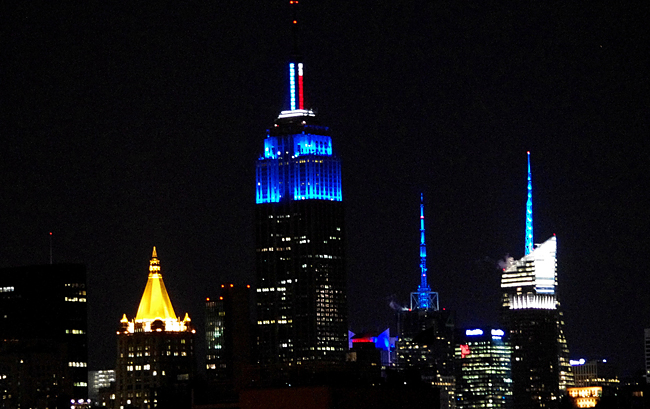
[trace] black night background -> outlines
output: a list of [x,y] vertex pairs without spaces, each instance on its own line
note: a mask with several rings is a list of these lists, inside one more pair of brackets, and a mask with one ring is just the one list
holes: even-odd
[[[648,5],[572,1],[524,2],[471,1],[361,2],[305,0],[301,11],[307,106],[315,108],[322,123],[332,128],[334,149],[342,159],[348,253],[349,323],[352,331],[379,330],[395,323],[389,302],[405,303],[418,284],[419,193],[425,193],[429,278],[444,308],[457,310],[459,326],[496,324],[500,298],[498,261],[506,255],[523,256],[527,149],[531,151],[535,242],[557,233],[559,290],[572,358],[609,358],[627,373],[643,367],[643,329],[650,326],[648,163],[649,67]],[[88,266],[90,370],[114,367],[115,331],[123,312],[133,318],[146,281],[152,246],[157,247],[165,283],[178,315],[188,312],[200,331],[204,297],[217,295],[221,283],[254,284],[253,247],[254,170],[268,126],[288,104],[286,63],[291,49],[288,1],[243,1],[229,2],[92,2],[58,4],[44,1],[4,1],[0,13],[0,176],[0,268],[49,262],[49,234],[52,230],[54,262],[82,262]]]

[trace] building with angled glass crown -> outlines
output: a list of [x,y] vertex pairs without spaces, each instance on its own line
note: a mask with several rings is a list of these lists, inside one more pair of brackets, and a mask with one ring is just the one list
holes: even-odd
[[116,385],[115,400],[115,408],[189,408],[191,403],[190,384],[194,377],[195,370],[194,347],[193,343],[195,331],[187,312],[183,319],[177,318],[162,278],[159,260],[154,246],[146,286],[135,317],[130,321],[124,313],[117,332],[118,343],[115,376]]
[[569,360],[569,353],[564,328],[564,318],[557,295],[557,241],[554,235],[541,244],[533,245],[532,208],[532,188],[530,166],[530,153],[528,153],[528,194],[526,216],[526,238],[525,255],[519,260],[508,258],[503,269],[501,281],[502,297],[501,322],[509,332],[510,340],[513,347],[512,362],[513,396],[514,407],[518,409],[535,408],[557,408],[568,387],[573,386],[573,375]]

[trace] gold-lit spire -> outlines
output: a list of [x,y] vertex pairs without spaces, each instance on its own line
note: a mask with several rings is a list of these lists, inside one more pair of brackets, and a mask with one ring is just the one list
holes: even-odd
[[157,257],[156,249],[154,245],[150,263],[148,280],[139,306],[135,322],[151,321],[159,319],[164,321],[169,319],[173,320],[177,319],[168,294],[164,284],[160,270],[160,263]]

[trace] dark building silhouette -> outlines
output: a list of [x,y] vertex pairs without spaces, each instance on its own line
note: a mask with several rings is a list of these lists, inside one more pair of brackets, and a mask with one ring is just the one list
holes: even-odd
[[232,284],[223,284],[221,288],[221,295],[217,298],[207,299],[205,305],[205,328],[207,352],[206,357],[206,376],[208,381],[218,385],[225,391],[235,391],[240,389],[251,381],[252,348],[252,330],[250,308],[250,286],[236,286]]
[[88,399],[87,346],[87,318],[86,267],[79,264],[54,264],[0,269],[0,396],[0,407],[6,408],[27,407],[69,407],[71,399]]
[[195,331],[187,314],[182,320],[176,316],[162,278],[159,261],[154,247],[146,286],[135,318],[129,321],[124,313],[118,331],[117,362],[115,372],[116,387],[115,408],[126,407],[146,409],[151,408],[189,408],[191,403],[190,386],[195,374],[194,347],[193,343]]
[[[344,209],[342,199],[340,161],[334,153],[329,128],[320,124],[313,111],[305,108],[303,88],[303,64],[296,47],[289,65],[290,109],[280,113],[273,126],[267,131],[262,154],[257,162],[256,181],[255,240],[256,247],[258,352],[260,363],[272,373],[278,374],[277,368],[323,369],[344,361],[348,345],[345,255]],[[298,27],[297,17],[293,18],[294,35]],[[298,1],[292,3],[292,8],[298,7]]]

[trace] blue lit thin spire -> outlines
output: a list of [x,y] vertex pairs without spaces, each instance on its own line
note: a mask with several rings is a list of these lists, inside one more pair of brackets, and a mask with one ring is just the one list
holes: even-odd
[[426,257],[425,231],[424,222],[424,202],[423,195],[421,192],[420,215],[420,234],[421,238],[420,243],[420,275],[421,281],[417,291],[411,293],[411,309],[418,309],[438,311],[439,309],[438,293],[432,291],[428,284],[427,276]]
[[525,247],[525,254],[527,255],[531,253],[534,249],[533,240],[533,224],[532,201],[532,183],[531,179],[530,156],[530,151],[527,152],[528,164],[527,189],[526,219]]
[[424,220],[424,208],[423,195],[421,192],[420,215],[420,234],[421,238],[420,247],[420,259],[421,281],[419,288],[418,286],[419,300],[419,307],[423,309],[428,309],[431,307],[429,293],[432,291],[428,284],[427,278],[426,255],[425,233]]

